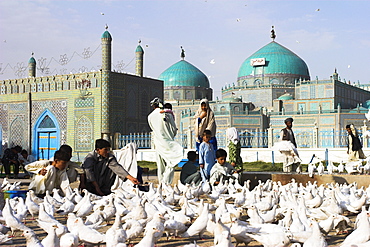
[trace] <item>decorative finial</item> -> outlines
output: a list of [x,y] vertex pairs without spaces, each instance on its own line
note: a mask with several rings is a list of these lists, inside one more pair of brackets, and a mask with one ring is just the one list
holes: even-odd
[[276,37],[275,31],[274,30],[274,26],[272,26],[271,35],[272,40],[273,38],[273,42]]
[[139,38],[138,43],[141,44],[141,39],[140,40]]
[[31,56],[34,56],[34,52],[33,53],[32,51]]
[[108,25],[106,23],[105,28],[107,31],[108,29]]
[[185,52],[182,46],[180,46],[181,50],[181,57],[183,61],[185,57]]

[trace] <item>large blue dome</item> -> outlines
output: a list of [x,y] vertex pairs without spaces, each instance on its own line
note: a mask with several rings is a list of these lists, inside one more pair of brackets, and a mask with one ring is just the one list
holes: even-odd
[[160,74],[159,79],[164,81],[164,87],[181,86],[186,86],[199,87],[197,86],[208,88],[210,87],[209,81],[206,75],[201,71],[193,65],[188,62],[184,60],[181,60],[171,66]]
[[[273,41],[260,49],[245,60],[241,66],[239,70],[238,77],[238,81],[250,77],[254,77],[255,74],[259,74],[261,70],[260,69],[257,73],[256,68],[263,67],[262,71],[263,75],[285,75],[283,74],[295,75],[304,79],[309,79],[309,72],[308,68],[306,64],[301,58],[291,51],[283,46]],[[255,59],[265,59],[264,65],[256,66],[251,65],[251,60],[255,62]]]

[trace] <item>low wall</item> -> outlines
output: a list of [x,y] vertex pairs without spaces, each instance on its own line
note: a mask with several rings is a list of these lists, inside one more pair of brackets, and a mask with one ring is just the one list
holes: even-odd
[[[320,148],[315,149],[311,148],[299,148],[298,151],[303,164],[307,164],[310,162],[313,155],[314,154],[321,159],[325,160],[326,149],[328,153],[328,159],[334,162],[346,162],[348,158],[347,152],[346,148],[335,148],[330,149]],[[275,152],[268,148],[242,148],[241,152],[241,156],[244,162],[262,161],[267,162],[271,162],[282,163],[283,156],[279,152]],[[156,161],[155,155],[155,151],[151,149],[138,149],[137,159],[141,161]],[[366,156],[370,156],[370,149],[363,149]],[[185,150],[184,154],[184,158],[186,158],[186,153],[191,150]]]

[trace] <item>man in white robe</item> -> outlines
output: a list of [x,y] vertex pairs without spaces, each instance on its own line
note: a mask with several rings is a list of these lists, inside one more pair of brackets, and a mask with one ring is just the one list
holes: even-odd
[[168,113],[161,113],[161,108],[163,105],[159,98],[156,98],[151,101],[151,104],[154,109],[148,116],[148,121],[149,125],[152,130],[153,139],[154,143],[154,147],[156,151],[156,157],[158,172],[158,179],[159,183],[163,182],[167,184],[171,184],[173,180],[175,166],[182,160],[183,156],[183,147],[177,142],[173,140],[177,132],[176,124],[172,115]]

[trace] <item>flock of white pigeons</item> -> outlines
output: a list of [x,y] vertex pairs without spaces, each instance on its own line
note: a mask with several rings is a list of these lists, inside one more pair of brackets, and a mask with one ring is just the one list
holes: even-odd
[[333,162],[329,160],[325,171],[325,168],[323,160],[319,158],[316,155],[308,165],[307,169],[309,177],[313,177],[315,173],[316,174],[318,175],[339,173],[340,174],[370,174],[370,158],[367,159],[367,161],[357,160],[359,161],[350,161],[346,163],[340,162],[337,166],[333,164]]
[[[328,184],[319,186],[315,183],[299,184],[293,180],[285,185],[269,180],[261,182],[251,190],[249,180],[242,185],[223,182],[213,188],[207,183],[202,183],[198,186],[177,184],[175,186],[160,184],[156,187],[150,183],[148,192],[141,191],[129,184],[121,186],[108,196],[97,196],[84,190],[82,196],[77,189],[71,190],[65,197],[61,197],[56,189],[42,199],[36,196],[32,190],[28,191],[25,200],[21,197],[11,199],[7,198],[0,217],[0,243],[10,246],[13,235],[24,236],[27,247],[66,247],[83,245],[154,247],[162,236],[179,242],[178,246],[194,247],[199,246],[196,242],[204,236],[213,236],[213,246],[222,247],[241,246],[256,241],[265,247],[288,246],[321,247],[327,246],[328,235],[344,234],[341,242],[334,246],[370,246],[370,211],[366,208],[370,203],[370,186],[358,188],[357,184]],[[24,222],[34,218],[38,226],[48,234],[42,239]],[[19,189],[19,184],[12,184],[4,178],[1,189]]]

